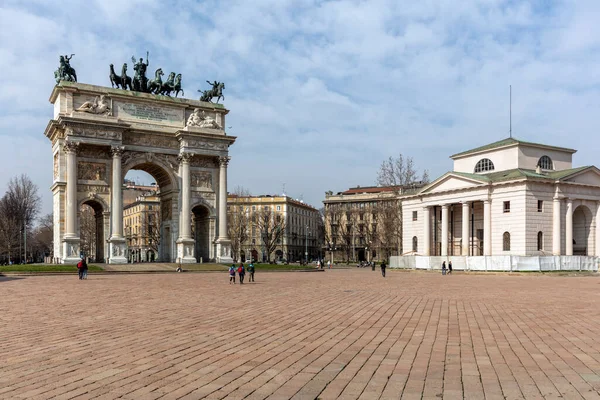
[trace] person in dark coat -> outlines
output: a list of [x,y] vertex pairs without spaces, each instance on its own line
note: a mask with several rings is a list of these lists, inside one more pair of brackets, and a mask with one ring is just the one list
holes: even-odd
[[386,269],[387,265],[386,265],[385,261],[382,261],[380,266],[382,275],[385,279]]
[[249,277],[249,282],[254,282],[254,278],[255,268],[253,264],[251,262],[248,267]]
[[448,266],[448,274],[451,274],[453,269],[452,268],[452,261],[449,261]]

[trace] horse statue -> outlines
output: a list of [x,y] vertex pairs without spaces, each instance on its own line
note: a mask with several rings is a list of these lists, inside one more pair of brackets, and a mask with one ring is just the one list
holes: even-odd
[[127,65],[128,64],[124,63],[122,69],[121,76],[120,76],[122,88],[125,89],[129,88],[129,90],[133,90],[132,79],[132,78],[127,75]]
[[123,87],[121,77],[116,75],[115,71],[114,70],[114,66],[111,62],[110,67],[110,73],[109,77],[111,82],[111,86],[114,88],[116,84],[117,89],[118,88]]
[[175,79],[175,83],[174,84],[173,89],[175,92],[175,97],[177,97],[180,90],[182,92],[182,96],[184,96],[184,92],[181,85],[182,75],[183,74],[177,74]]
[[161,95],[166,95],[170,97],[171,93],[174,89],[174,85],[175,73],[171,72],[168,77],[166,81],[162,84],[160,89],[159,92]]
[[165,75],[164,74],[161,68],[158,68],[155,73],[155,79],[151,80],[148,81],[147,91],[148,93],[159,94],[160,90],[162,86],[162,80],[161,76]]
[[212,98],[217,97],[217,105],[221,97],[224,101],[223,89],[225,89],[225,84],[221,82],[215,81],[214,82],[206,81],[208,83],[212,85],[212,89],[207,90],[203,91],[202,90],[198,90],[202,95],[200,101],[208,102],[212,102]]
[[77,82],[77,78],[75,69],[70,66],[70,61],[74,54],[71,54],[70,58],[68,55],[63,56],[61,55],[59,59],[60,64],[58,70],[57,69],[54,74],[57,83],[64,80],[65,81]]

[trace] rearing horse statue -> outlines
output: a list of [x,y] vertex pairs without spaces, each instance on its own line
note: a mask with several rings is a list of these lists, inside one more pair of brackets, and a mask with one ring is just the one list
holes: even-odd
[[147,89],[148,93],[159,94],[160,90],[162,86],[162,81],[161,76],[164,75],[164,74],[161,68],[158,68],[155,73],[155,79],[151,80],[148,81],[148,85]]

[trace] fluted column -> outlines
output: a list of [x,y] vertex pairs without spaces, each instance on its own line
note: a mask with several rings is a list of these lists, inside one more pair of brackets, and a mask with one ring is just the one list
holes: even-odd
[[66,141],[63,148],[66,155],[67,178],[66,201],[66,217],[65,238],[77,238],[77,198],[77,150],[79,143]]
[[441,255],[446,257],[448,254],[448,245],[449,231],[448,233],[449,225],[448,217],[449,211],[449,206],[446,204],[442,206],[442,227],[441,238],[442,242]]
[[487,199],[483,201],[484,207],[484,256],[488,256],[492,255],[491,248],[491,200]]
[[111,264],[122,264],[127,263],[127,246],[126,241],[123,235],[123,214],[122,191],[122,168],[121,166],[124,147],[120,146],[111,146],[111,153],[113,158],[112,163],[111,198],[111,236],[109,240],[110,253],[108,262]]
[[569,256],[573,255],[573,208],[572,199],[567,199],[566,206],[566,211],[565,232],[566,250],[565,255]]
[[462,256],[469,256],[469,246],[470,242],[469,233],[469,223],[470,217],[469,208],[470,206],[468,202],[463,202],[462,205],[462,236],[461,234],[462,240]]
[[554,197],[553,202],[553,214],[552,237],[552,255],[560,255],[561,251],[561,201],[559,197]]
[[191,154],[187,153],[180,153],[179,159],[181,166],[181,179],[182,183],[181,198],[181,211],[180,209],[181,218],[180,237],[183,239],[191,239],[191,212],[190,207],[191,197],[190,164]]
[[423,254],[426,256],[430,256],[431,234],[430,219],[431,221],[430,207],[423,207],[423,228],[424,232],[423,239]]
[[230,158],[231,157],[219,157],[220,170],[219,177],[220,180],[219,187],[219,239],[228,239],[227,226],[227,168]]
[[124,148],[120,146],[113,146],[111,149],[113,159],[112,162],[112,173],[111,192],[112,198],[111,213],[112,225],[111,238],[123,238],[123,216],[122,193],[121,159]]
[[596,226],[596,233],[595,238],[596,236],[595,245],[595,254],[593,254],[597,257],[600,257],[600,200],[598,203],[597,201],[596,218],[596,222],[595,220]]

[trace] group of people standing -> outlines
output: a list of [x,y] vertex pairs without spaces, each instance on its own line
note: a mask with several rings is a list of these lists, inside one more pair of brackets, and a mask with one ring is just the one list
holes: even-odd
[[77,265],[79,280],[87,279],[88,271],[88,266],[84,257],[81,257],[81,259],[78,263]]
[[[239,283],[243,285],[246,272],[246,268],[245,268],[243,263],[240,263],[236,270],[235,264],[232,264],[229,269],[230,284],[235,284],[236,276],[236,271],[239,278]],[[249,274],[249,282],[254,282],[254,278],[255,268],[251,262],[248,266],[247,271]]]

